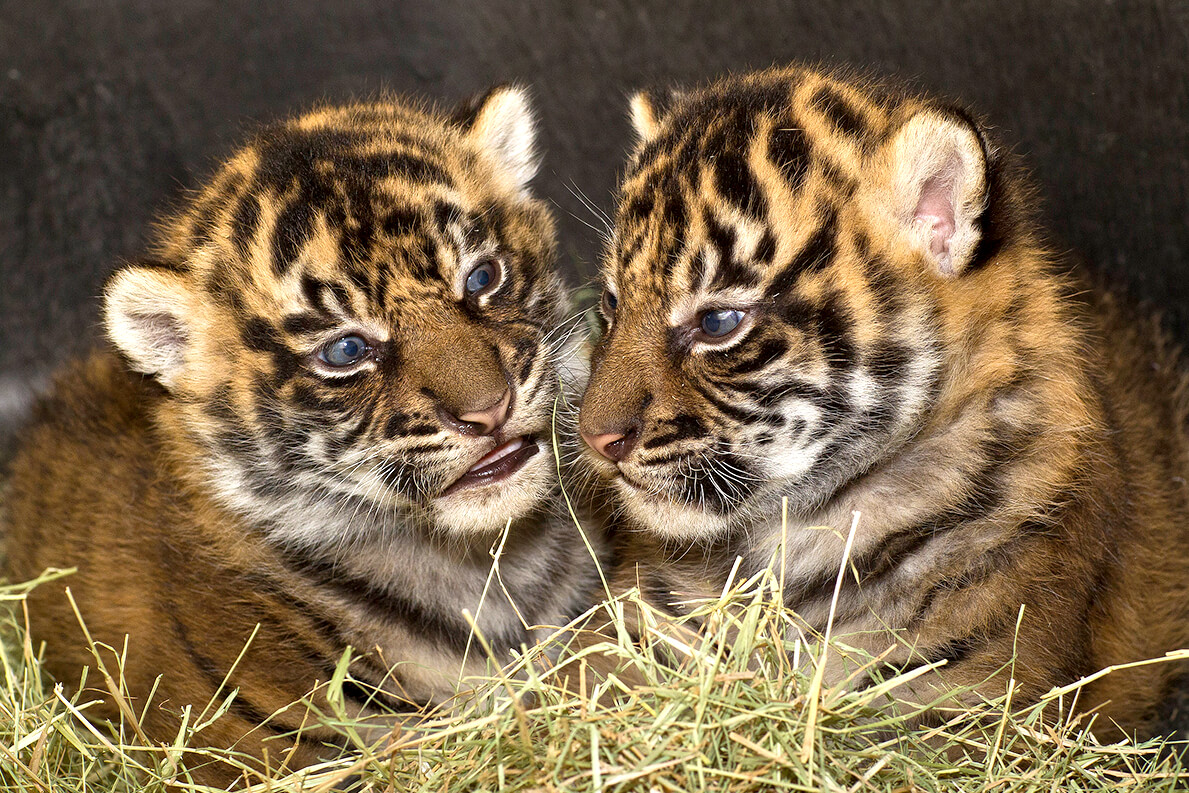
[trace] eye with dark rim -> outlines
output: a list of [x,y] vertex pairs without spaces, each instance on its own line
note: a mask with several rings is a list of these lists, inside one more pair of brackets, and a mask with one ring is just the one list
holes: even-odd
[[705,312],[701,315],[699,327],[700,334],[705,338],[711,340],[723,340],[732,335],[742,324],[745,314],[741,309],[714,309]]
[[610,289],[604,289],[602,297],[602,310],[605,316],[609,319],[614,315],[618,304],[618,300],[615,294]]
[[495,288],[501,280],[501,269],[499,259],[489,258],[476,265],[468,274],[464,286],[464,291],[467,297],[476,297],[488,292]]
[[318,360],[331,368],[344,369],[357,365],[368,357],[372,351],[372,347],[366,339],[356,334],[350,334],[331,341],[324,345],[317,353]]

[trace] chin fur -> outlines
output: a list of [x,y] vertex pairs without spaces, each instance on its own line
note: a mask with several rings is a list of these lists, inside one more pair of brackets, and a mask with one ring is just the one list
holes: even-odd
[[620,479],[615,482],[622,504],[630,517],[644,528],[664,538],[686,541],[704,541],[713,539],[727,532],[730,522],[726,516],[717,515],[696,507],[663,500],[645,497],[635,488]]
[[447,533],[459,535],[490,534],[502,531],[510,520],[519,519],[533,510],[545,499],[551,486],[552,454],[539,453],[527,461],[522,469],[516,472],[510,479],[488,486],[469,488],[435,500],[431,508],[434,525]]

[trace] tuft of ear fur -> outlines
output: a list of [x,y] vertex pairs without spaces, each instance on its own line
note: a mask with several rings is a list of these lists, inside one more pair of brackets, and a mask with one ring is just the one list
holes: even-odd
[[630,118],[639,143],[646,143],[655,136],[659,127],[659,115],[658,106],[652,95],[645,91],[638,91],[630,99]]
[[964,120],[937,111],[927,110],[916,114],[901,127],[888,145],[893,212],[914,245],[925,253],[939,274],[950,278],[961,274],[970,262],[980,239],[979,221],[987,202],[987,162],[977,131]]
[[684,89],[673,87],[658,94],[644,90],[638,91],[631,97],[629,105],[630,118],[637,137],[637,144],[645,144],[655,137],[659,131],[662,119],[687,93]]
[[481,149],[488,153],[515,191],[525,193],[530,180],[537,174],[539,161],[536,149],[536,123],[527,89],[521,86],[498,86],[477,99],[466,103],[451,117]]
[[189,341],[189,318],[191,311],[191,295],[184,278],[169,270],[132,266],[118,271],[109,282],[104,293],[104,323],[108,337],[120,352],[124,354],[135,371],[155,376],[167,388],[173,388],[184,366],[186,349]]

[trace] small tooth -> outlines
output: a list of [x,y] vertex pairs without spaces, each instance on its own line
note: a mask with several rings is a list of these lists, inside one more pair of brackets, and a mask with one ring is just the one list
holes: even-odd
[[508,443],[502,447],[500,447],[481,458],[470,470],[474,470],[488,466],[519,450],[524,444],[523,438],[519,438]]

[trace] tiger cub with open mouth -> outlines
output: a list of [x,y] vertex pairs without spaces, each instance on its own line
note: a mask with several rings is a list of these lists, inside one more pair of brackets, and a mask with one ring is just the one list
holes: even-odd
[[[631,524],[617,578],[665,607],[720,592],[738,556],[741,580],[784,558],[784,597],[810,629],[824,631],[852,513],[861,513],[832,631],[875,656],[896,644],[892,666],[947,662],[911,699],[953,684],[981,684],[983,693],[1003,694],[1014,646],[1017,705],[1107,666],[1156,656],[1189,643],[1189,524],[1185,381],[1152,323],[1136,323],[1104,293],[1082,290],[1033,220],[1035,202],[1017,166],[974,117],[952,105],[878,85],[792,67],[727,78],[660,103],[643,93],[630,106],[639,141],[622,182],[605,271],[605,334],[596,349],[579,421],[592,464],[610,479]],[[1109,675],[1080,692],[1079,709],[1104,705],[1097,727],[1142,728],[1174,669],[1162,664]],[[787,544],[781,552],[783,500],[787,500]]]
[[[24,581],[51,567],[78,567],[77,574],[33,590],[28,600],[33,640],[46,642],[46,665],[67,685],[93,662],[63,588],[68,585],[94,640],[127,654],[123,674],[137,714],[156,685],[143,727],[151,740],[172,742],[187,706],[192,726],[205,705],[238,688],[228,713],[192,740],[282,762],[308,712],[285,707],[329,679],[348,645],[359,651],[343,693],[352,712],[405,711],[450,697],[461,674],[485,670],[484,653],[463,612],[467,608],[500,660],[585,611],[596,588],[600,536],[584,538],[558,505],[558,470],[550,439],[560,389],[580,387],[584,367],[558,332],[569,302],[556,272],[553,218],[526,188],[537,167],[532,116],[524,89],[499,88],[450,116],[397,100],[320,109],[266,129],[239,151],[167,222],[152,258],[116,271],[105,291],[105,327],[115,352],[103,351],[67,370],[41,404],[12,468],[7,510],[9,576]],[[306,734],[290,767],[316,758],[328,730]],[[493,548],[499,545],[499,580],[492,583]],[[207,769],[211,780],[230,770]]]

